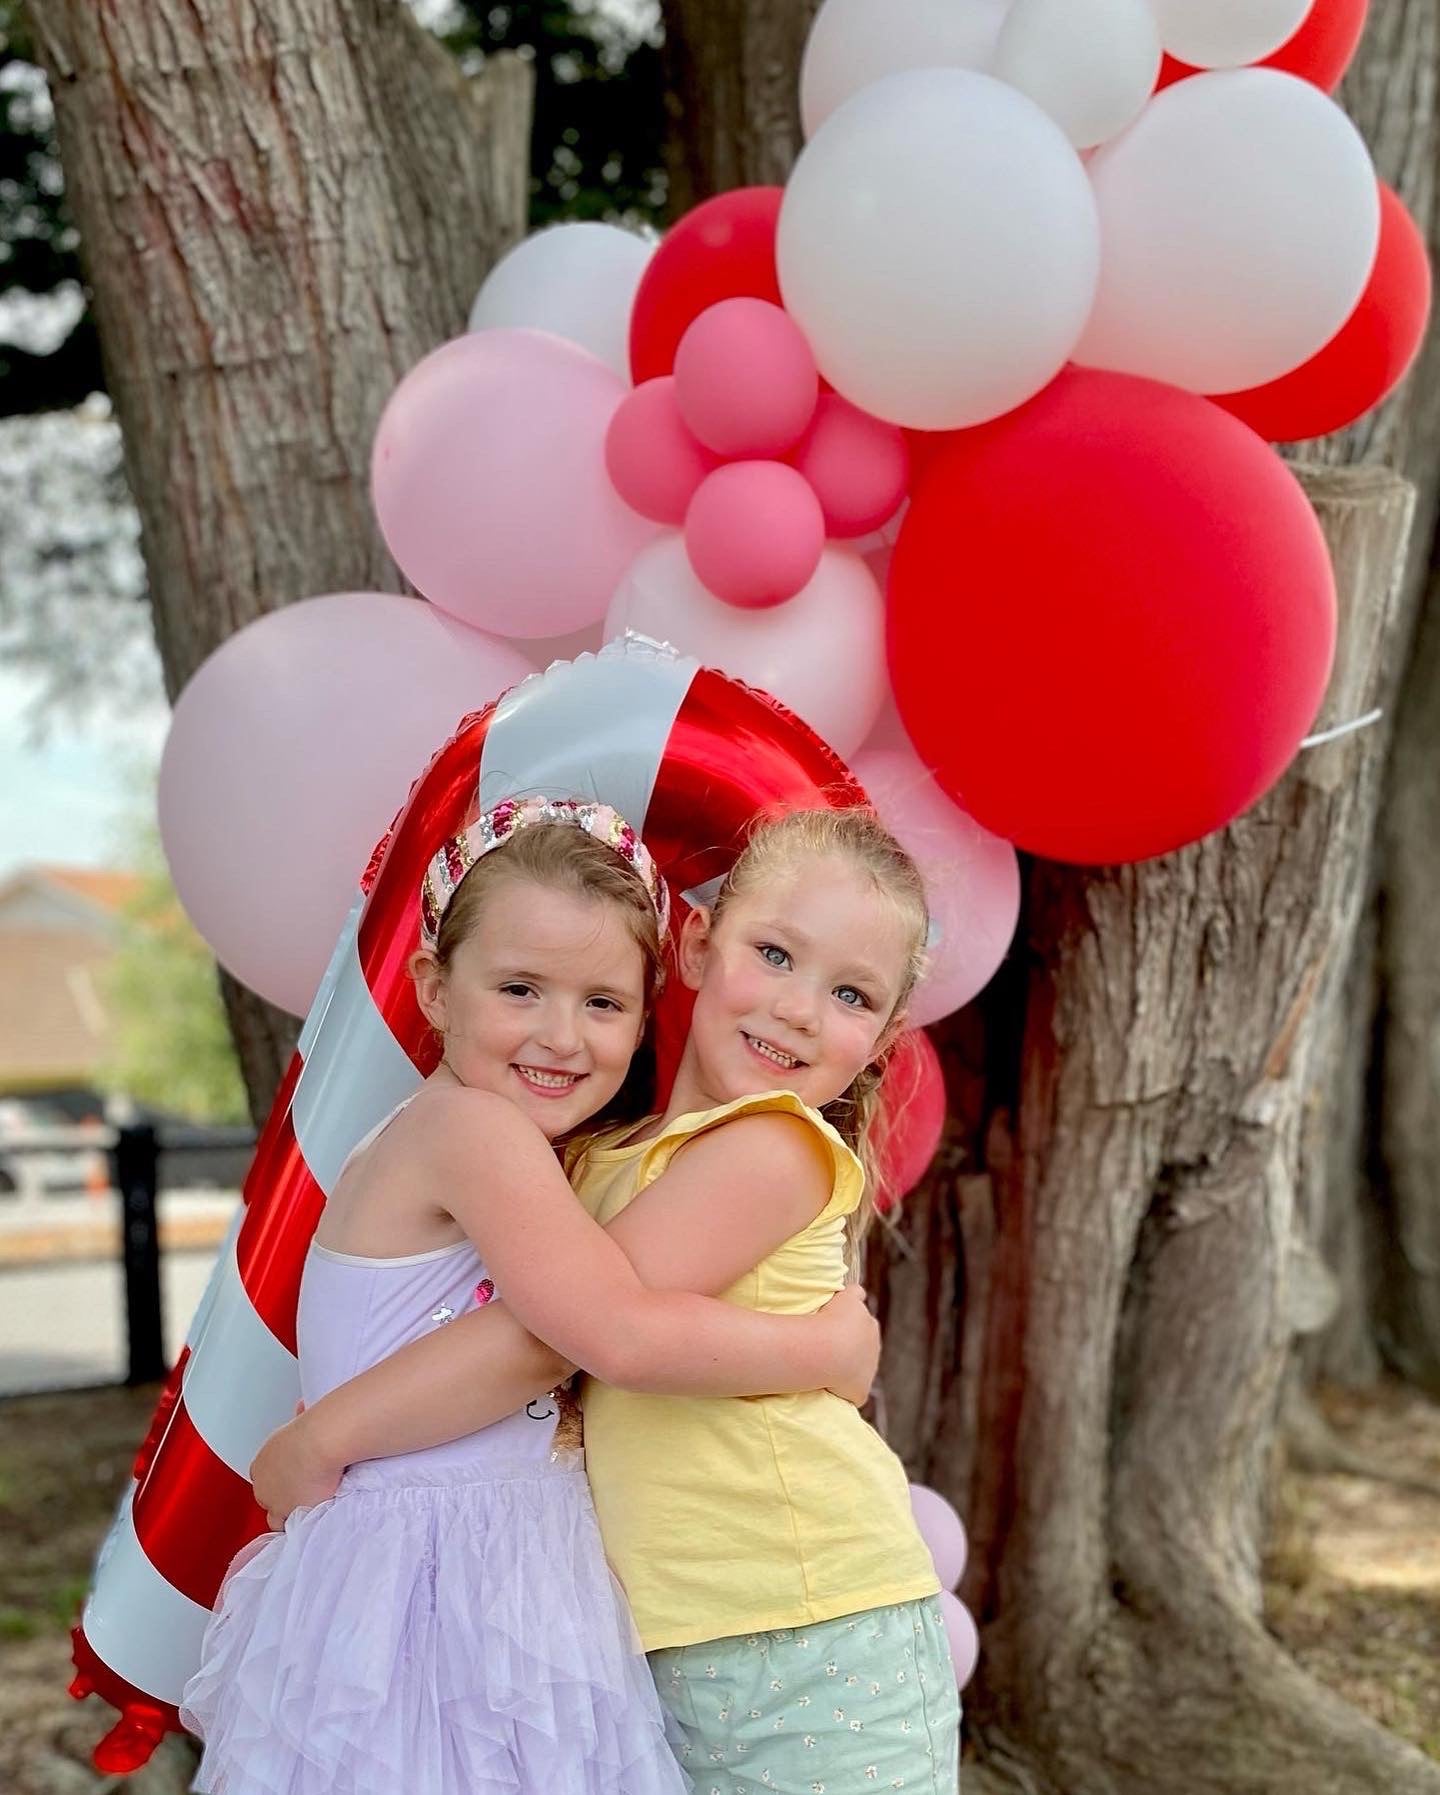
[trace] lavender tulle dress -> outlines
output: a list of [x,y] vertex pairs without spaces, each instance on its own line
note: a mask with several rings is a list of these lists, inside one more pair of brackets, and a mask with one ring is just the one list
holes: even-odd
[[[265,1536],[236,1558],[205,1636],[202,1665],[184,1691],[182,1716],[206,1744],[195,1790],[225,1795],[682,1795],[690,1787],[667,1743],[659,1703],[621,1593],[606,1564],[580,1453],[556,1435],[562,1409],[549,1398],[448,1446],[353,1466],[332,1500],[291,1514],[283,1534]],[[475,1249],[465,1244],[395,1260],[358,1259],[312,1246],[303,1275],[299,1317],[301,1383],[308,1402],[488,1297],[492,1292]]]

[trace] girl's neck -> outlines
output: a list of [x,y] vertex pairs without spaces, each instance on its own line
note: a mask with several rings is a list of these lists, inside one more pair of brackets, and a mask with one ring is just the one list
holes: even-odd
[[711,1092],[698,1061],[691,1041],[687,1041],[678,1066],[668,1101],[656,1124],[657,1129],[662,1129],[681,1116],[699,1112],[719,1106],[726,1099]]

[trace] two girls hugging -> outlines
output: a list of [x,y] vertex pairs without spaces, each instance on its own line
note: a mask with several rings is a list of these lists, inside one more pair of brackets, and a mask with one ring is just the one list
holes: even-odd
[[[252,1473],[275,1527],[232,1565],[182,1711],[206,1744],[196,1789],[224,1795],[838,1795],[878,1788],[955,1795],[959,1704],[929,1554],[912,1521],[904,1468],[859,1414],[878,1361],[879,1335],[855,1280],[867,1211],[867,1140],[884,1062],[922,965],[928,914],[917,868],[868,810],[804,810],[758,824],[710,909],[695,909],[672,944],[667,890],[644,844],[610,808],[561,799],[509,801],[439,849],[427,875],[413,976],[421,1008],[444,1044],[437,1070],[351,1156],[330,1197],[305,1264],[297,1329],[304,1412],[263,1446]],[[670,968],[695,992],[693,1018],[668,1102],[659,1114],[630,1066]],[[565,1380],[583,1370],[584,1456]]]

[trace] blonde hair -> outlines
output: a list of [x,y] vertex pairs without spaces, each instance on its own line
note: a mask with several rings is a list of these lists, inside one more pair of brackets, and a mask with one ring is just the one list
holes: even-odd
[[433,955],[442,972],[446,972],[459,945],[477,930],[487,897],[500,880],[524,881],[618,908],[642,955],[646,1029],[620,1089],[603,1110],[582,1125],[587,1132],[623,1120],[637,1120],[654,1109],[655,1068],[650,1021],[667,979],[667,956],[654,903],[636,871],[599,839],[569,824],[540,823],[517,831],[504,845],[480,859],[464,877],[443,915]]
[[[870,879],[877,893],[891,903],[907,928],[907,948],[900,986],[885,1027],[902,1014],[924,968],[929,919],[922,876],[911,857],[869,807],[837,809],[818,808],[760,817],[752,828],[743,851],[723,883],[712,907],[712,918],[718,922],[730,898],[759,890],[807,859],[844,858]],[[847,1223],[847,1252],[852,1276],[858,1276],[864,1238],[873,1218],[881,1114],[880,1091],[891,1049],[888,1045],[878,1058],[862,1069],[844,1093],[823,1107],[822,1113],[858,1157],[865,1172],[865,1194]]]

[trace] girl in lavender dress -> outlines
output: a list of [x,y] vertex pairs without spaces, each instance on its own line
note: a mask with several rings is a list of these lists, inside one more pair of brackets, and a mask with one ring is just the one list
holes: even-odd
[[[411,965],[421,1007],[443,1039],[443,1060],[424,1086],[353,1153],[328,1203],[303,1273],[299,1318],[300,1382],[307,1403],[498,1293],[537,1339],[535,1362],[553,1376],[553,1349],[614,1385],[675,1395],[764,1395],[823,1388],[863,1401],[878,1349],[875,1329],[853,1291],[814,1316],[768,1316],[684,1292],[650,1290],[571,1193],[550,1144],[617,1103],[663,974],[669,900],[650,856],[623,820],[605,806],[539,799],[504,804],[440,850],[424,883],[422,944]],[[678,1795],[688,1786],[668,1745],[654,1686],[602,1549],[580,1454],[569,1440],[565,1402],[545,1398],[451,1444],[351,1466],[333,1499],[298,1511],[232,1566],[181,1712],[206,1745],[195,1789],[228,1795]]]

